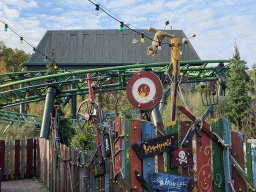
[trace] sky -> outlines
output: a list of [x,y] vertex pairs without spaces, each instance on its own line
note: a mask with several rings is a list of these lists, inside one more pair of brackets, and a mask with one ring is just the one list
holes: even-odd
[[[235,43],[240,51],[241,59],[245,60],[249,69],[255,61],[256,63],[256,1],[250,0],[214,0],[210,1],[200,0],[120,0],[92,0],[107,12],[134,29],[148,29],[150,26],[164,31],[166,21],[171,22],[165,29],[183,30],[187,37],[190,37],[193,32],[197,36],[189,40],[202,60],[210,60],[229,59],[233,57]],[[100,10],[98,17],[95,14],[95,5],[86,0],[0,0],[0,19],[6,23],[28,42],[35,47],[37,46],[47,30],[97,29],[119,29],[120,23],[110,17]],[[30,54],[33,49],[24,42],[21,46],[19,37],[10,31],[4,33],[4,24],[0,22],[0,41],[3,41],[7,47],[21,49]]]

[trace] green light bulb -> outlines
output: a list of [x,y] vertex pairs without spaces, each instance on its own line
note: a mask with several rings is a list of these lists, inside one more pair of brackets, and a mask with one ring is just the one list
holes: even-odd
[[124,28],[123,30],[123,27],[120,27],[120,32],[123,32]]

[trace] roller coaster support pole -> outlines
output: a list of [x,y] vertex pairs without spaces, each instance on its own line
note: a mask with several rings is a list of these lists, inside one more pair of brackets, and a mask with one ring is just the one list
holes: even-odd
[[49,86],[46,96],[46,98],[44,111],[42,125],[40,136],[40,137],[48,139],[49,135],[49,133],[51,121],[50,113],[52,113],[54,106],[54,102],[56,94],[56,90],[57,91],[55,87],[51,86],[50,88]]
[[[77,105],[77,97],[75,94],[73,97],[72,95],[71,102],[71,109],[72,119],[76,119]],[[74,89],[76,88],[75,84],[71,84],[71,88]]]
[[171,62],[173,65],[173,69],[174,69],[172,73],[174,77],[174,82],[172,86],[172,121],[175,121],[176,119],[176,103],[177,95],[178,79],[178,75],[180,75],[180,55],[179,42],[179,38],[172,38],[171,41],[172,47]]

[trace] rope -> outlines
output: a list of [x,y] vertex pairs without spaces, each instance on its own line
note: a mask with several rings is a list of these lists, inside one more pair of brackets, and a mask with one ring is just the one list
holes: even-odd
[[192,128],[193,127],[197,124],[200,119],[198,118],[196,118],[196,119],[191,125],[184,138],[181,144],[183,144],[189,133],[191,132]]

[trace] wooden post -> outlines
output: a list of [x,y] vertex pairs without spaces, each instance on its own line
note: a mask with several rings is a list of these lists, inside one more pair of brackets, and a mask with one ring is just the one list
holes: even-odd
[[15,177],[16,179],[20,177],[20,140],[15,140]]
[[173,66],[173,70],[172,74],[174,75],[174,82],[172,88],[172,121],[175,121],[176,119],[176,103],[177,93],[178,79],[178,75],[180,75],[180,55],[179,42],[179,38],[172,38],[171,41],[172,47],[172,51],[171,62]]
[[1,174],[0,176],[2,181],[4,179],[5,167],[5,141],[1,140],[0,143],[0,152],[1,156],[0,161]]
[[128,184],[131,185],[131,141],[130,137],[131,123],[133,121],[129,120],[127,121],[125,121],[125,171],[126,169],[125,174],[125,179]]
[[[253,177],[252,162],[252,156],[251,147],[251,143],[248,143],[247,141],[246,146],[246,161],[247,175],[250,181],[253,183]],[[252,192],[252,190],[250,189],[247,191]]]
[[27,157],[26,172],[26,177],[31,178],[33,175],[33,139],[27,139]]
[[[243,142],[243,136],[241,132],[233,132],[231,133],[232,149],[232,155],[237,162],[243,170],[245,169],[244,162]],[[246,184],[244,180],[243,180],[238,171],[234,168],[233,169],[234,187],[235,191],[246,191]]]

